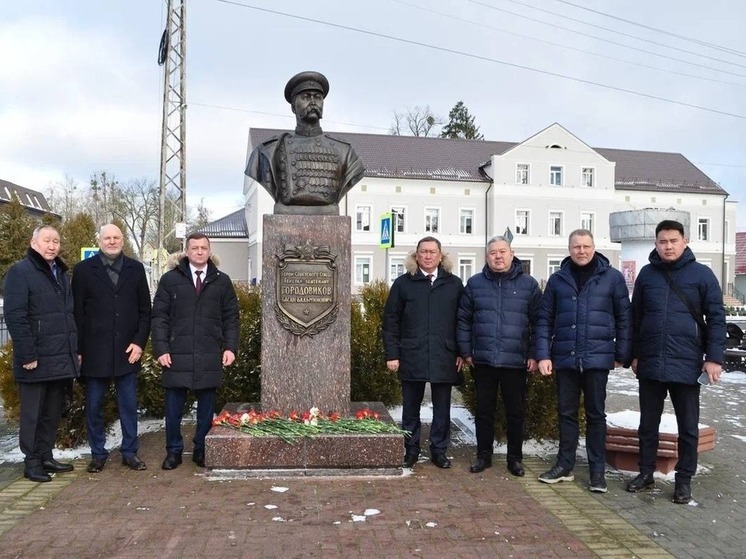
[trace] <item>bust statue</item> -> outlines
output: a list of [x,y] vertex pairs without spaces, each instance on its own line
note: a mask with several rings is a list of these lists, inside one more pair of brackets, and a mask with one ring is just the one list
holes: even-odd
[[317,72],[307,71],[293,76],[286,85],[284,95],[296,117],[296,127],[294,133],[286,132],[274,137],[254,148],[249,159],[245,174],[260,183],[272,196],[275,202],[274,214],[339,215],[339,202],[350,189],[361,179],[365,170],[362,162],[349,143],[324,133],[320,125],[324,102],[329,90],[328,78]]

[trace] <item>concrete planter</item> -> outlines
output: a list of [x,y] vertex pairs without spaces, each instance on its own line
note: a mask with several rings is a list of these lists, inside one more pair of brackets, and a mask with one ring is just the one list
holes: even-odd
[[[634,471],[639,471],[639,444],[637,430],[608,425],[606,440],[606,463],[619,470]],[[656,471],[663,474],[668,474],[673,470],[678,459],[678,435],[674,433],[667,433],[661,432],[656,463]],[[713,450],[715,446],[715,438],[716,432],[713,427],[704,426],[699,429],[698,453]]]

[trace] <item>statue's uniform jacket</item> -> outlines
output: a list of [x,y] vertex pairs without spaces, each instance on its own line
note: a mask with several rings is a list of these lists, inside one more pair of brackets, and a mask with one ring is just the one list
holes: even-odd
[[275,201],[284,205],[316,206],[337,205],[344,196],[362,177],[365,170],[361,160],[349,143],[326,134],[311,136],[304,136],[286,132],[262,143],[252,153],[245,173],[259,182],[272,196]]

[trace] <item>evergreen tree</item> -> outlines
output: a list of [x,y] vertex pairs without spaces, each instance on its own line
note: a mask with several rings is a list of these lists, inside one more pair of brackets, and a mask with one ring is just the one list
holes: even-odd
[[91,216],[86,213],[80,213],[65,222],[60,231],[61,239],[61,250],[60,255],[68,266],[71,268],[81,260],[80,249],[83,247],[97,247],[97,229]]
[[24,257],[29,246],[33,230],[37,224],[21,204],[17,197],[14,193],[10,203],[0,205],[0,283],[4,278],[6,273],[12,264]]
[[479,127],[474,125],[475,117],[470,115],[468,110],[462,101],[459,101],[449,113],[449,121],[443,128],[441,135],[444,138],[457,138],[483,140],[484,136],[479,133]]

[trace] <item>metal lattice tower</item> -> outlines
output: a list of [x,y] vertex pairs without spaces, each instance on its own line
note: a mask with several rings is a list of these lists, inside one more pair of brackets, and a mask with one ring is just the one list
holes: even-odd
[[167,23],[161,41],[158,63],[164,66],[162,133],[160,168],[160,184],[158,238],[158,278],[163,273],[165,266],[165,251],[166,239],[174,233],[173,229],[166,231],[167,223],[183,223],[186,218],[186,96],[185,70],[186,48],[186,0],[167,0]]

